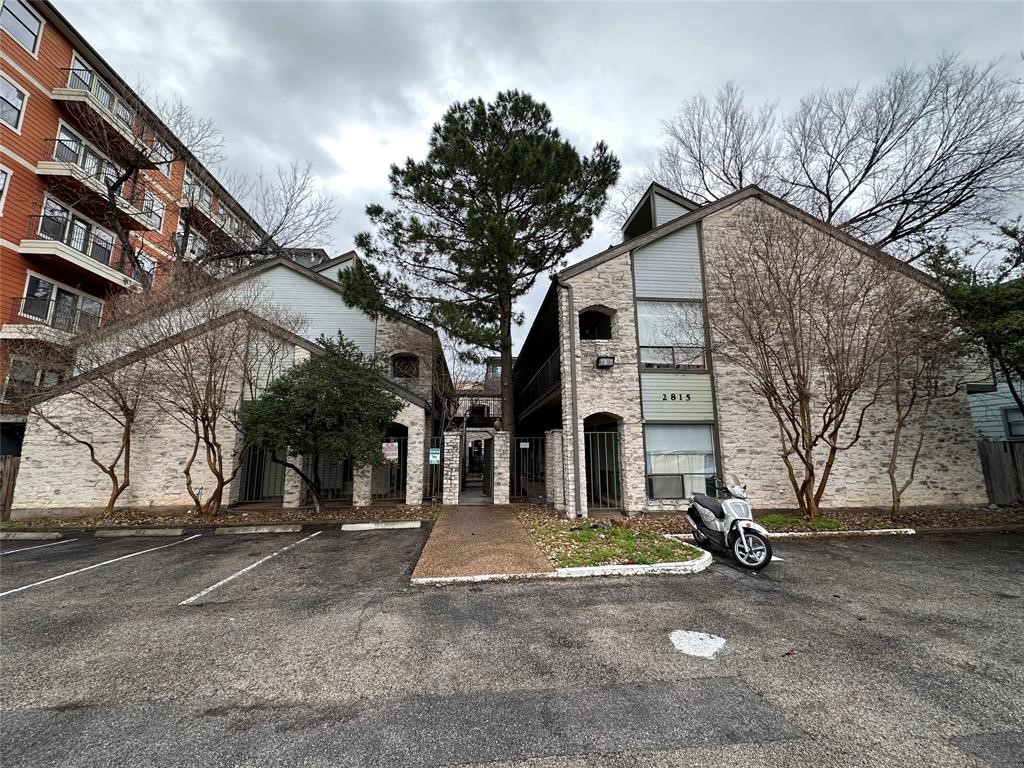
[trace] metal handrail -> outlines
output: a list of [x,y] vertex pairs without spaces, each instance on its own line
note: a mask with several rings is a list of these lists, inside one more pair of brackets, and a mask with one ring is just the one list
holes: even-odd
[[[92,179],[107,188],[107,179],[115,178],[122,172],[116,164],[84,143],[60,138],[46,139],[47,153],[54,161],[67,164],[77,171],[73,177],[83,181]],[[118,200],[141,212],[148,218],[152,217],[153,210],[145,208],[144,192],[147,186],[137,174],[135,178],[127,180],[121,187],[117,195]],[[95,164],[90,163],[89,158],[90,153],[95,159]]]
[[70,307],[56,300],[27,296],[13,298],[9,322],[46,325],[52,328],[73,333],[78,331],[94,329],[100,325],[101,319],[99,314],[88,312],[76,307]]
[[[26,239],[45,239],[61,243],[131,278],[135,278],[135,266],[131,259],[124,256],[120,242],[110,234],[79,218],[73,210],[70,215],[51,213],[35,216],[30,216]],[[102,231],[109,239],[97,237],[97,233]]]
[[517,395],[521,402],[520,407],[525,407],[539,399],[555,388],[561,381],[561,375],[559,351],[556,349],[538,368],[535,374],[529,379],[525,385],[518,390]]
[[121,123],[134,134],[139,130],[139,111],[115,91],[107,82],[91,69],[79,67],[72,67],[59,70],[67,74],[66,85],[67,90],[75,90],[89,93]]

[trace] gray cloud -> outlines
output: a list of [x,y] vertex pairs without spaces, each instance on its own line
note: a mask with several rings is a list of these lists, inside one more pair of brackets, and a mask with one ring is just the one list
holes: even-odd
[[[926,62],[944,50],[986,60],[999,56],[1019,71],[1024,9],[1019,3],[499,3],[198,2],[128,3],[92,0],[60,4],[61,11],[130,82],[144,81],[151,92],[181,95],[197,112],[214,118],[226,136],[231,165],[249,171],[292,160],[310,162],[343,207],[333,246],[336,252],[351,247],[353,235],[367,225],[363,210],[368,201],[387,202],[387,165],[425,152],[429,129],[451,101],[518,87],[547,102],[562,133],[584,151],[603,138],[622,159],[626,176],[642,167],[660,142],[660,121],[672,114],[683,99],[734,78],[752,98],[777,100],[785,107],[816,86],[874,82],[903,62]],[[613,236],[599,227],[573,261],[606,246]],[[546,286],[539,285],[523,306],[529,318]]]

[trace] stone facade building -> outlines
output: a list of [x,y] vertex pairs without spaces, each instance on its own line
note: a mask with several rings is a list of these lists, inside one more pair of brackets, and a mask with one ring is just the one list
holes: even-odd
[[[571,516],[586,516],[591,509],[612,508],[631,514],[647,510],[684,509],[688,494],[713,490],[713,478],[734,475],[748,485],[754,503],[763,508],[793,508],[797,504],[782,457],[777,425],[765,402],[753,393],[745,372],[727,361],[716,341],[715,285],[727,271],[725,241],[735,233],[739,217],[762,205],[826,234],[850,260],[869,258],[891,270],[893,280],[928,281],[921,273],[752,186],[703,207],[656,184],[651,185],[623,227],[623,242],[556,274],[519,355],[515,370],[517,435],[545,435],[546,497]],[[907,505],[987,502],[966,392],[937,402],[932,415],[939,427],[926,433],[915,480],[902,499]],[[825,506],[887,506],[892,498],[886,473],[893,432],[891,414],[869,408],[861,441],[838,457],[823,502]]]
[[[278,333],[286,335],[293,349],[287,364],[297,363],[318,351],[317,338],[340,334],[380,363],[383,386],[400,397],[404,405],[382,436],[382,453],[387,461],[371,468],[322,461],[320,469],[326,501],[363,505],[378,501],[419,505],[424,499],[428,471],[427,454],[433,437],[440,439],[444,413],[453,409],[454,390],[436,331],[417,322],[376,319],[344,303],[337,275],[355,263],[353,253],[308,267],[288,258],[274,259],[225,279],[215,288],[226,296],[255,295],[270,316],[294,319],[296,328]],[[13,507],[14,518],[44,514],[70,514],[104,507],[109,493],[109,479],[89,460],[87,448],[63,437],[35,412],[28,419]],[[181,470],[191,450],[192,433],[159,408],[145,407],[132,440],[133,479],[118,506],[178,508],[192,506]],[[299,476],[270,461],[268,454],[244,446],[244,436],[229,430],[221,440],[230,459],[225,472],[235,472],[226,499],[229,504],[255,503],[300,506],[309,503],[309,494]],[[97,426],[84,429],[101,452],[115,451],[120,429],[109,420],[90,415],[71,392],[89,371],[64,383],[36,407],[74,433],[95,420]],[[142,359],[155,351],[145,347],[129,353],[132,360]],[[246,393],[240,386],[231,401],[243,408]],[[210,478],[199,477],[195,484],[210,488]],[[229,325],[204,332],[231,333]],[[55,468],[59,468],[63,480],[54,483]],[[131,321],[146,324],[146,316]],[[226,314],[233,302],[225,300]]]

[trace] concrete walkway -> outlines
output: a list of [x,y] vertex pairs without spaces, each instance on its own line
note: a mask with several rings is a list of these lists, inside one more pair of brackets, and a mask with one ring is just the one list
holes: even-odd
[[509,506],[448,506],[439,513],[413,573],[413,578],[463,577],[493,574],[512,574],[545,573],[553,571],[553,567]]

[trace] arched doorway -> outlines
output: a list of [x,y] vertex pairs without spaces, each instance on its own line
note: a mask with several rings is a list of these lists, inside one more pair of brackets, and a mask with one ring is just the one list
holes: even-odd
[[386,429],[383,438],[382,451],[384,455],[384,463],[373,467],[371,484],[373,501],[404,501],[406,494],[406,474],[408,454],[408,428],[399,424],[391,424]]
[[599,413],[587,417],[584,421],[584,437],[587,503],[588,509],[622,509],[620,447],[620,427],[621,419],[613,414]]

